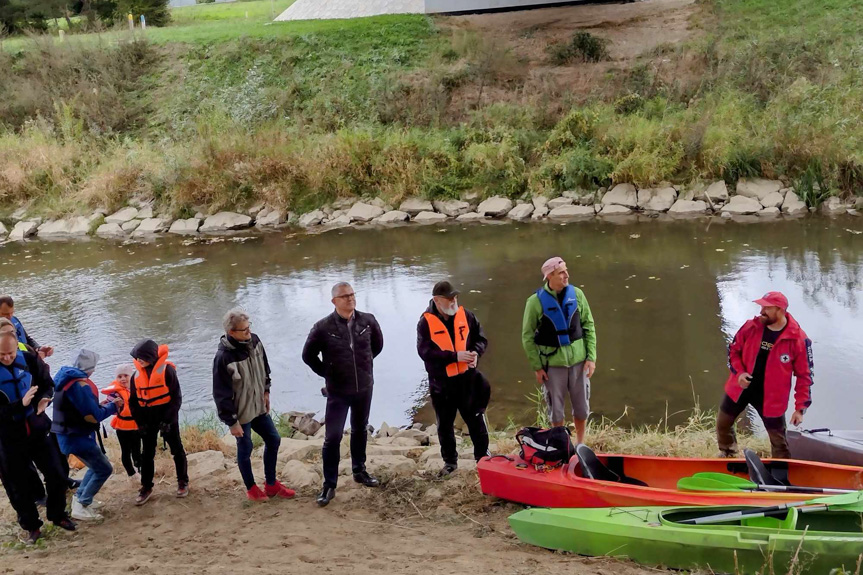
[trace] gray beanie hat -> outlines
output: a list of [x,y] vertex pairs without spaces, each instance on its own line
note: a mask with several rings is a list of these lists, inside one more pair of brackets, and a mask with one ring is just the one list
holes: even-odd
[[73,363],[73,366],[85,372],[89,376],[94,372],[99,359],[99,355],[92,351],[85,349],[81,349],[78,353]]

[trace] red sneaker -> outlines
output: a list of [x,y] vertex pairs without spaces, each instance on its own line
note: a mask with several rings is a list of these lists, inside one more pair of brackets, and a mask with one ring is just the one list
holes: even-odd
[[255,485],[247,491],[247,498],[252,501],[264,501],[268,500],[267,495],[256,485]]
[[295,496],[295,491],[286,487],[277,480],[275,483],[271,485],[267,484],[265,487],[266,495],[269,497],[292,498]]

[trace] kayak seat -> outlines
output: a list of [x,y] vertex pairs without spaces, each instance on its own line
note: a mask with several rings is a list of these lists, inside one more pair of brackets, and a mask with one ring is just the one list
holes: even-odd
[[780,481],[769,471],[762,461],[754,451],[750,449],[744,449],[744,455],[750,478],[751,481],[759,485],[782,486],[787,484]]
[[786,530],[795,530],[798,518],[798,509],[793,507],[787,510],[788,512],[784,518],[774,517],[761,517],[745,518],[741,520],[741,525],[747,527],[756,527]]
[[647,483],[625,475],[622,469],[622,458],[609,458],[609,463],[615,467],[618,471],[614,471],[601,462],[594,452],[590,448],[583,444],[576,445],[576,453],[583,477],[596,480],[614,482],[640,486],[647,486]]

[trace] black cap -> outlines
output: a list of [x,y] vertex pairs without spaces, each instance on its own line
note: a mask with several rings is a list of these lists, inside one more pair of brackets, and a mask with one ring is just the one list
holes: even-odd
[[459,294],[461,292],[453,287],[449,281],[442,281],[435,284],[432,295],[434,296],[438,296],[450,299]]

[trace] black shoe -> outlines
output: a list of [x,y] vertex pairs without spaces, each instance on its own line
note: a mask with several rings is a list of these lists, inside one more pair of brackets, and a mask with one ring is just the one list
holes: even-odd
[[47,502],[47,498],[46,497],[42,497],[42,498],[36,500],[35,503],[38,507],[46,507]]
[[438,472],[437,477],[442,478],[447,476],[453,473],[457,470],[457,465],[451,464],[445,464],[443,468]]
[[323,507],[327,505],[335,496],[335,488],[324,486],[321,492],[318,496],[316,500],[318,506]]
[[42,537],[41,530],[37,529],[37,530],[28,531],[24,531],[19,534],[19,540],[26,545],[33,545]]
[[359,473],[354,473],[353,476],[354,481],[368,487],[377,487],[381,484],[378,479],[372,476],[365,470]]
[[61,520],[53,523],[57,526],[65,530],[70,531],[77,531],[77,524],[68,517]]
[[76,491],[80,486],[81,485],[81,481],[76,479],[68,478],[67,481],[68,485],[68,489],[72,491]]

